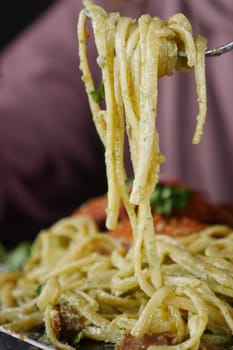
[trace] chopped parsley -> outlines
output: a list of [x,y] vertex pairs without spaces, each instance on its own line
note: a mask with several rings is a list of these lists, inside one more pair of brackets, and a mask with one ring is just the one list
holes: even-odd
[[0,261],[2,269],[9,271],[17,271],[22,270],[24,266],[30,255],[31,249],[31,242],[24,241],[26,242],[22,242],[15,247],[14,249],[9,251],[6,249],[0,244]]
[[38,297],[41,293],[43,286],[42,285],[38,285],[35,289],[35,292]]
[[[151,196],[150,203],[151,207],[155,209],[156,213],[161,214],[171,214],[173,210],[179,210],[184,208],[187,206],[191,199],[192,192],[189,188],[181,186],[172,185],[163,183],[156,184],[156,186]],[[133,178],[128,178],[125,182],[129,189],[133,182]]]
[[79,344],[80,340],[84,337],[84,333],[81,331],[77,333],[73,340],[73,344],[75,345]]
[[185,187],[163,184],[158,184],[152,194],[150,202],[152,207],[155,207],[157,213],[160,214],[169,214],[174,210],[179,210],[185,208],[189,202],[191,198],[191,190]]
[[103,81],[102,81],[97,89],[91,92],[90,93],[93,99],[96,103],[100,103],[105,97],[105,93]]

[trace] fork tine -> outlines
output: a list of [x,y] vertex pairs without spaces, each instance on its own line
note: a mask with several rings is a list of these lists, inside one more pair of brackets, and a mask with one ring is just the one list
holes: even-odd
[[[211,49],[207,49],[205,53],[205,56],[208,57],[214,57],[219,56],[223,54],[232,50],[233,50],[233,41],[232,41],[216,48]],[[181,51],[180,50],[178,54],[180,58],[181,57],[185,57],[186,56],[185,52]]]
[[210,49],[206,50],[205,56],[208,57],[212,57],[222,55],[222,54],[227,52],[233,49],[233,41],[229,42],[219,47],[212,49]]

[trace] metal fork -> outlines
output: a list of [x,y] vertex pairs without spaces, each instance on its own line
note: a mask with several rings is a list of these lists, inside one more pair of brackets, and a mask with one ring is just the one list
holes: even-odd
[[233,49],[233,41],[229,42],[219,47],[212,49],[210,49],[206,50],[205,55],[207,57],[213,57],[221,55]]
[[[207,49],[205,53],[205,56],[208,57],[214,57],[219,56],[223,54],[232,50],[233,50],[233,41],[229,42],[216,48],[211,49]],[[184,57],[186,56],[185,52],[180,51],[179,54],[180,57]]]

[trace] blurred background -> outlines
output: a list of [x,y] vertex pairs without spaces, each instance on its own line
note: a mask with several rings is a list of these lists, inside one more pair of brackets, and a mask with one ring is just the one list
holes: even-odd
[[9,0],[5,1],[1,1],[0,10],[0,51],[5,47],[15,38],[41,14],[53,3],[56,1],[54,0],[21,0],[19,1],[15,0]]

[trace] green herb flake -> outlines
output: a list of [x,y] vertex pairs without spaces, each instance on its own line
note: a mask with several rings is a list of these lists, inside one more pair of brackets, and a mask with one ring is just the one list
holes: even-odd
[[169,214],[174,210],[179,210],[185,208],[188,204],[191,198],[191,192],[188,188],[170,185],[162,184],[158,184],[152,194],[150,202],[152,207],[155,207],[156,212],[159,214]]
[[1,258],[0,258],[3,265],[3,268],[8,271],[20,271],[22,270],[30,255],[31,249],[31,242],[24,241],[24,242],[19,243],[15,248],[9,251],[6,250],[1,252]]
[[80,340],[84,337],[84,335],[82,331],[81,331],[78,333],[77,334],[74,338],[73,340],[73,344],[75,345],[79,344]]
[[42,285],[38,285],[35,289],[35,292],[38,297],[41,293],[43,286]]
[[100,103],[105,97],[105,93],[104,86],[103,82],[101,82],[98,88],[95,90],[91,92],[90,93],[93,99],[96,103]]

